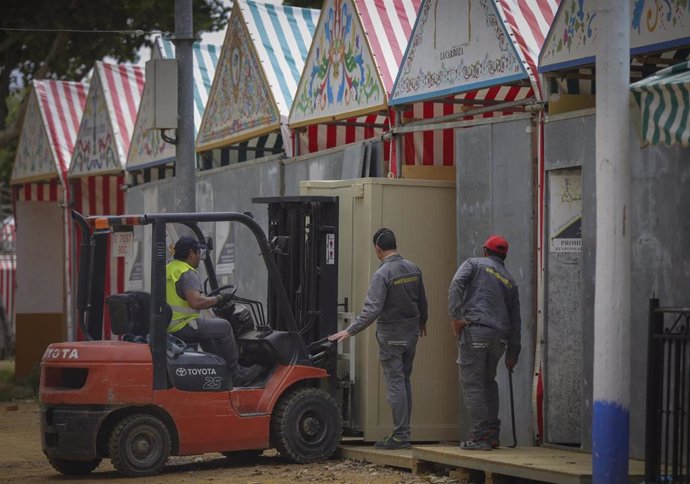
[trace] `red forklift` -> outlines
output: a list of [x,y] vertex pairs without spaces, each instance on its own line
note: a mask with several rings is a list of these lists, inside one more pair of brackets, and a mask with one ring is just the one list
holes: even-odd
[[[81,237],[77,294],[77,317],[87,341],[55,343],[46,349],[41,366],[40,395],[42,446],[50,464],[64,475],[86,475],[108,457],[119,473],[130,478],[159,474],[170,455],[190,455],[214,452],[241,458],[260,454],[266,448],[276,448],[287,461],[305,463],[331,458],[340,442],[343,415],[334,397],[334,370],[335,350],[325,336],[335,331],[336,303],[320,310],[308,306],[309,302],[319,305],[320,296],[309,296],[305,286],[312,286],[317,292],[330,288],[335,299],[333,268],[337,221],[316,227],[319,210],[326,205],[328,214],[337,214],[337,205],[293,199],[293,203],[280,199],[270,200],[272,244],[250,214],[233,212],[149,214],[133,216],[85,216],[72,212]],[[248,229],[255,238],[269,278],[266,313],[261,302],[235,293],[233,302],[243,306],[251,326],[236,337],[243,365],[259,364],[262,368],[261,378],[248,386],[235,388],[224,361],[219,356],[179,344],[166,334],[172,311],[166,302],[166,225],[184,225],[211,252],[214,241],[199,228],[213,222],[230,222]],[[135,226],[149,226],[152,234],[150,292],[135,291],[104,297],[105,262],[108,256],[109,240],[115,232],[132,231]],[[236,288],[218,283],[211,255],[204,260],[207,295]],[[100,340],[106,305],[111,318],[112,333],[122,336],[120,341]],[[297,273],[297,279],[288,282],[293,289],[288,295],[281,274]],[[296,267],[310,268],[311,281],[304,285]],[[326,236],[329,244],[321,258],[315,239]],[[285,213],[289,215],[292,235],[281,235],[274,232],[285,227]],[[317,280],[331,270],[330,282]]]

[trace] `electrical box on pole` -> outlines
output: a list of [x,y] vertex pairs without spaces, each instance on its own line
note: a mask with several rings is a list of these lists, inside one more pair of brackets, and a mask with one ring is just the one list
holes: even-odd
[[153,59],[146,62],[145,71],[146,81],[142,101],[141,114],[145,130],[154,129],[176,129],[178,125],[178,90],[177,59]]

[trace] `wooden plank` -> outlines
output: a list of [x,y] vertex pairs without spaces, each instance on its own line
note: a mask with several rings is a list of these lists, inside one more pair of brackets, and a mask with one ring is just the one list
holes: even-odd
[[431,462],[427,461],[423,461],[415,459],[412,459],[412,465],[411,472],[414,474],[430,474],[434,472],[435,468],[435,464]]
[[[582,483],[591,481],[591,470],[592,462],[590,454],[537,447],[519,447],[514,449],[500,448],[490,452],[472,451],[462,450],[455,446],[414,446],[412,453],[414,459],[426,460],[454,467],[479,470],[497,475],[517,477],[527,479],[558,483]],[[630,460],[630,478],[637,478],[643,474],[643,462]]]
[[362,460],[379,465],[388,465],[388,466],[412,470],[414,465],[411,449],[397,450],[381,450],[375,449],[371,446],[340,445],[338,453],[340,457],[357,460]]
[[456,166],[424,165],[403,165],[402,170],[403,178],[408,179],[439,180],[452,181],[456,181]]
[[[463,481],[463,476],[469,476],[474,470],[486,473],[488,483],[499,483],[507,476],[562,484],[589,484],[592,479],[591,473],[592,461],[591,454],[560,449],[537,447],[500,448],[489,452],[462,450],[454,445],[417,445],[405,450],[379,450],[366,445],[342,445],[338,448],[340,457],[358,460],[410,470],[414,473],[423,473],[432,472],[436,464],[450,466],[457,474],[458,480]],[[644,462],[630,459],[629,470],[631,481],[642,481],[644,474]]]
[[595,95],[562,94],[549,100],[549,114],[552,115],[573,111],[591,108],[595,106]]
[[447,476],[451,479],[457,480],[464,484],[470,482],[471,478],[471,470],[459,468],[455,469],[450,469]]

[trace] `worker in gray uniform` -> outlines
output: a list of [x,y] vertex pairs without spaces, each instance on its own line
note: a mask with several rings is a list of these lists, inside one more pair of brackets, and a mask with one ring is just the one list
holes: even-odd
[[387,386],[388,401],[392,410],[394,429],[390,435],[375,444],[376,448],[389,450],[410,448],[410,420],[412,408],[412,391],[410,379],[418,338],[426,335],[427,304],[421,271],[417,266],[397,253],[397,245],[394,233],[389,229],[381,228],[373,236],[374,249],[381,265],[371,278],[363,309],[354,322],[344,330],[330,336],[329,340],[339,342],[357,334],[370,325],[378,318],[376,334],[379,347],[379,355]]
[[457,360],[465,404],[470,416],[472,433],[471,439],[460,443],[461,448],[469,450],[491,450],[499,446],[500,421],[498,417],[499,397],[498,386],[495,380],[498,362],[505,352],[505,364],[510,372],[516,366],[521,347],[521,322],[518,287],[504,264],[508,251],[508,243],[503,236],[493,235],[488,238],[483,247],[483,257],[467,259],[458,269],[449,287],[449,310],[453,332],[458,340],[459,355]]

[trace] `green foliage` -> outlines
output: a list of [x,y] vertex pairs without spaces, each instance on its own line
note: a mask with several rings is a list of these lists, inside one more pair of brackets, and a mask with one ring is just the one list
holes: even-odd
[[0,367],[0,401],[6,401],[11,400],[12,396],[11,393],[14,386],[14,365],[9,362],[3,361]]
[[[135,30],[145,32],[156,30],[173,33],[175,29],[174,18],[175,0],[120,0],[98,1],[60,0],[4,0],[3,5],[3,14],[0,18],[0,26],[6,28],[23,28],[29,31],[0,31],[0,50],[3,60],[3,70],[7,68],[19,70],[26,81],[30,81],[38,67],[44,62],[61,33],[39,31],[40,29],[89,30],[94,32],[64,32],[66,39],[64,45],[50,62],[47,76],[53,78],[79,80],[92,67],[94,62],[108,55],[120,61],[135,60],[137,51],[142,45],[150,45],[153,37],[134,34],[108,33],[104,31]],[[194,30],[217,30],[225,23],[227,12],[220,0],[194,0]]]
[[10,360],[0,361],[0,401],[23,400],[36,398],[38,395],[40,380],[40,369],[39,365],[35,365],[31,372],[24,378],[15,379],[14,362]]
[[[0,182],[6,186],[10,178],[14,159],[18,143],[18,138],[14,138],[8,142],[6,146],[0,148]],[[12,93],[6,98],[6,103],[8,110],[6,121],[7,125],[15,122],[19,114],[20,103],[27,92],[27,88],[23,88]],[[2,199],[0,201],[0,209],[5,206]],[[4,218],[6,214],[1,212],[0,216]]]
[[[8,180],[18,141],[19,127],[14,121],[17,117],[13,112],[24,108],[17,108],[26,93],[13,92],[19,87],[27,87],[33,78],[65,79],[79,81],[93,66],[94,62],[108,56],[118,61],[138,61],[137,52],[142,46],[151,45],[154,38],[152,31],[175,32],[175,0],[3,0],[0,28],[9,30],[0,30],[0,101],[0,142],[0,181]],[[218,30],[225,25],[229,11],[220,0],[193,0],[194,32]],[[84,30],[91,32],[74,32]],[[127,33],[121,31],[137,31]]]

